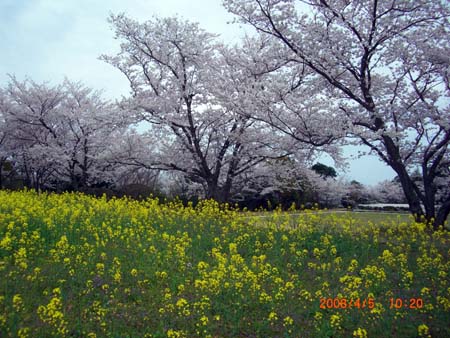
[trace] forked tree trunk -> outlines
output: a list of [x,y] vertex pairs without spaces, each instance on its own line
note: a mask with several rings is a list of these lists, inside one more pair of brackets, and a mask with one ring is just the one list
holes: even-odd
[[416,192],[414,187],[414,183],[404,167],[398,167],[397,170],[392,166],[398,175],[406,198],[408,203],[410,212],[414,215],[416,221],[421,222],[425,221],[433,226],[435,230],[440,226],[444,224],[450,213],[450,198],[443,202],[437,211],[435,206],[436,196],[436,189],[433,189],[431,182],[424,182],[425,186],[425,193],[422,200]]

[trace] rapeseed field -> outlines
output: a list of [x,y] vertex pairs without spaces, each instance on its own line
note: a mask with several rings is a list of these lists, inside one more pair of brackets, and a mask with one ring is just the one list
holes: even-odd
[[162,203],[155,199],[144,200],[94,198],[80,194],[39,194],[32,191],[12,192],[0,191],[0,337],[352,337],[450,337],[449,233],[443,229],[433,232],[424,224],[400,221],[360,224],[350,216],[307,211],[294,220],[285,213],[276,210],[264,222],[212,201],[204,201],[195,206],[183,206],[181,202]]

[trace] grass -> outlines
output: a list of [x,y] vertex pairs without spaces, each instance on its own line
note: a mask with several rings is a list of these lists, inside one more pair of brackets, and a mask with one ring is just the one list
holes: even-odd
[[404,222],[408,222],[406,223],[412,222],[410,215],[406,213],[370,212],[372,211],[356,212],[347,211],[338,213],[345,218],[349,218],[354,219],[355,223],[364,225],[370,222],[377,225],[397,223],[398,224]]
[[[362,225],[374,224],[379,225],[390,225],[393,223],[414,223],[413,217],[409,213],[403,212],[393,212],[371,211],[351,211],[340,209],[325,210],[307,210],[306,212],[302,211],[291,211],[283,213],[286,217],[288,214],[292,221],[292,225],[295,226],[295,224],[306,217],[308,219],[308,212],[315,212],[320,214],[322,219],[332,218],[337,216],[340,217],[353,220],[355,224]],[[259,219],[261,224],[270,224],[273,217],[272,212],[264,211],[259,211],[257,212],[247,212],[243,213],[243,218],[244,220],[252,218],[256,220]],[[450,228],[450,221],[448,218],[445,224],[446,228]]]
[[126,199],[97,199],[79,194],[48,195],[31,192],[0,192],[0,337],[311,337],[449,337],[450,292],[449,277],[449,232],[441,230],[431,233],[427,227],[396,216],[391,220],[374,213],[366,214],[306,211],[298,215],[276,211],[261,217],[249,216],[209,201],[202,202],[195,208],[177,203],[162,205],[156,199],[139,202]]

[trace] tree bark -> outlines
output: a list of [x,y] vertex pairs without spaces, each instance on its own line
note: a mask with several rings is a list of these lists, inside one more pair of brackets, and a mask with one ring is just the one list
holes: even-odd
[[3,175],[2,177],[3,173],[2,171],[3,167],[3,161],[0,161],[0,190],[3,189],[3,183],[2,179]]
[[450,213],[450,198],[448,198],[441,206],[438,211],[434,222],[433,225],[433,227],[436,231],[437,230],[439,226],[444,225],[446,220],[448,217]]
[[420,198],[414,188],[414,183],[411,179],[408,173],[404,164],[401,160],[400,153],[398,148],[390,137],[386,136],[383,136],[383,140],[388,156],[389,156],[387,164],[391,166],[398,176],[403,190],[408,203],[410,212],[414,215],[416,221],[420,221],[424,215],[422,207]]
[[434,218],[436,214],[435,202],[436,194],[436,188],[432,180],[428,179],[427,175],[425,173],[423,176],[425,199],[424,197],[425,216],[427,220],[430,220]]

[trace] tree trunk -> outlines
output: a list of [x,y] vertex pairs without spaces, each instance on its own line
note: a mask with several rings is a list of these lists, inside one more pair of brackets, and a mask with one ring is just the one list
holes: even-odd
[[32,185],[32,180],[30,176],[30,171],[25,161],[24,166],[25,175],[24,182],[24,186],[31,189],[33,188]]
[[410,212],[414,215],[416,221],[421,221],[424,215],[422,207],[420,198],[414,188],[414,183],[411,179],[401,159],[400,154],[398,147],[389,136],[383,136],[383,139],[389,159],[388,165],[397,173],[399,179],[406,198],[408,203]]
[[223,201],[221,202],[228,202],[230,198],[231,189],[232,185],[232,178],[228,178],[223,187],[221,190],[222,190]]
[[224,203],[228,201],[229,199],[231,188],[231,184],[229,185],[226,184],[222,187],[220,187],[218,183],[214,182],[208,182],[208,185],[205,198],[209,199],[213,199],[216,201],[220,203]]
[[211,180],[207,180],[205,195],[205,198],[208,199],[216,199],[217,197],[217,182],[214,182],[216,181],[209,179]]
[[208,188],[208,193],[206,197],[206,198],[210,199],[214,199],[216,201],[221,203],[224,202],[224,197],[220,188],[216,185],[213,186],[209,187]]
[[423,175],[423,181],[425,197],[424,201],[425,213],[425,217],[427,221],[431,221],[435,217],[436,213],[435,203],[437,202],[435,201],[436,195],[436,188],[433,182],[425,175]]
[[450,213],[450,198],[449,198],[442,204],[438,211],[435,219],[433,225],[433,227],[436,231],[437,230],[439,226],[444,225],[446,220],[448,217]]
[[84,150],[82,168],[82,174],[80,182],[80,184],[82,188],[86,188],[87,187],[88,173],[88,150],[87,139],[84,139],[84,141],[83,152]]
[[411,180],[405,168],[402,167],[397,169],[399,170],[394,169],[398,175],[402,187],[406,198],[408,203],[410,212],[414,215],[416,221],[423,221],[424,213],[420,202],[421,202],[417,194],[414,189],[413,184],[414,184]]

